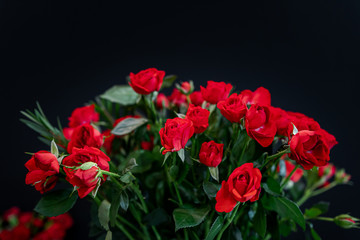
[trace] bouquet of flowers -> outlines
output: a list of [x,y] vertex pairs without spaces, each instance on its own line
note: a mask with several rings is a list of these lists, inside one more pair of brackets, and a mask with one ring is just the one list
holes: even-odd
[[236,93],[232,85],[222,82],[208,81],[206,86],[201,86],[199,91],[194,91],[193,81],[177,83],[170,96],[159,92],[172,86],[177,77],[151,67],[136,74],[130,73],[128,80],[129,85],[116,85],[97,97],[86,106],[75,109],[69,118],[68,127],[62,128],[59,120],[56,127],[48,121],[39,104],[35,110],[21,112],[25,117],[21,121],[40,134],[39,139],[49,145],[50,151],[42,150],[32,154],[25,166],[29,171],[26,177],[26,184],[32,185],[43,195],[34,210],[46,216],[56,216],[67,212],[78,201],[85,198],[93,202],[90,236],[108,239],[264,239],[278,239],[300,229],[314,239],[321,239],[313,227],[314,220],[329,221],[343,228],[358,228],[358,219],[347,214],[331,217],[325,216],[329,203],[320,202],[307,209],[301,209],[302,204],[312,197],[320,194],[338,185],[350,183],[350,175],[330,163],[330,151],[337,143],[335,137],[322,128],[315,120],[300,113],[286,111],[271,105],[271,94],[263,86],[254,91],[246,90]]

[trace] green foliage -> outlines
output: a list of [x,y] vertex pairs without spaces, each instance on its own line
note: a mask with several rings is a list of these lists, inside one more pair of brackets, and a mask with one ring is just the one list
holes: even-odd
[[140,96],[140,95],[135,92],[130,86],[126,85],[115,85],[102,94],[100,97],[101,98],[111,101],[111,102],[120,104],[124,106],[134,105],[138,100]]
[[175,222],[175,231],[177,231],[182,228],[186,228],[193,227],[198,225],[203,221],[210,210],[209,206],[202,207],[200,208],[193,207],[189,206],[191,207],[186,207],[176,208],[173,212],[173,218]]
[[77,194],[72,194],[72,190],[66,189],[62,189],[64,190],[58,190],[47,193],[46,192],[35,207],[34,210],[39,213],[45,216],[51,217],[53,216],[57,216],[67,212],[68,211],[73,207],[78,197]]

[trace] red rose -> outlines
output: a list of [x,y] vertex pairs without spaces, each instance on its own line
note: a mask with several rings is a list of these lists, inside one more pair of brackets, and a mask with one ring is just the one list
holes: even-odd
[[196,106],[201,106],[204,101],[203,96],[202,98],[202,93],[199,91],[194,91],[194,92],[190,94],[190,97],[191,103],[195,105]]
[[240,123],[240,121],[245,115],[247,110],[247,106],[243,103],[240,96],[235,93],[225,100],[218,102],[217,106],[220,110],[221,114],[228,120],[233,123]]
[[193,122],[189,119],[183,119],[178,117],[173,119],[168,119],[165,124],[165,127],[160,130],[159,132],[161,140],[161,144],[166,149],[161,153],[165,154],[169,152],[179,151],[180,149],[184,148],[189,139],[191,138],[194,133],[194,129]]
[[320,125],[312,118],[308,117],[305,115],[301,113],[299,113],[291,112],[287,111],[287,114],[290,120],[296,127],[299,131],[304,130],[308,130],[315,131],[320,129]]
[[248,105],[257,104],[266,106],[270,106],[271,104],[271,96],[270,92],[266,89],[262,87],[260,87],[253,92],[250,90],[243,90],[240,94],[241,97],[244,104]]
[[56,216],[48,218],[56,223],[62,224],[63,228],[68,229],[73,226],[73,220],[69,213],[66,213]]
[[165,94],[161,93],[159,94],[158,95],[156,99],[156,103],[155,103],[157,108],[160,109],[164,108],[162,107],[168,108],[169,106],[169,101],[167,97],[166,98]]
[[3,213],[2,217],[5,221],[9,221],[10,219],[15,217],[16,219],[17,217],[20,213],[20,209],[17,207],[13,207],[7,210]]
[[31,232],[29,228],[22,224],[17,225],[17,226],[10,230],[7,230],[5,229],[0,232],[0,239],[3,240],[26,240],[30,239],[31,235]]
[[290,137],[290,133],[291,135],[293,131],[293,125],[291,121],[289,116],[286,111],[280,108],[271,107],[271,111],[273,115],[273,118],[275,122],[277,130],[277,135],[286,136],[286,137]]
[[145,150],[150,151],[154,148],[154,136],[150,136],[149,139],[149,141],[141,141],[141,148]]
[[245,119],[245,127],[249,136],[257,141],[260,145],[264,147],[268,147],[273,141],[277,131],[275,122],[273,121],[271,112],[269,107],[265,106],[260,106],[256,104],[255,105],[251,105],[250,109],[247,111]]
[[43,231],[39,233],[34,236],[33,240],[61,240],[65,238],[66,233],[66,229],[59,223],[53,223],[47,228]]
[[187,106],[187,98],[185,94],[181,93],[178,89],[174,88],[172,93],[168,98],[169,101],[174,105],[178,107],[185,106]]
[[224,82],[220,82],[208,81],[207,84],[206,88],[200,86],[203,99],[208,102],[212,104],[215,104],[222,100],[225,100],[228,96],[232,88],[232,84],[227,84]]
[[129,84],[133,89],[133,90],[139,94],[146,95],[147,95],[155,91],[159,91],[163,82],[163,79],[165,75],[165,71],[160,71],[155,68],[148,68],[150,69],[143,70],[136,74],[132,73],[130,73],[130,80]]
[[[294,182],[298,182],[301,178],[303,175],[303,170],[301,168],[297,168],[299,169],[296,169],[292,176],[290,178],[291,181]],[[285,160],[284,163],[285,161],[286,172],[285,177],[288,177],[290,173],[294,170],[295,166],[294,164],[289,161]],[[278,172],[280,171],[279,166],[278,166],[277,170]]]
[[74,128],[81,125],[88,123],[95,122],[99,121],[99,115],[96,111],[95,113],[95,105],[93,104],[88,106],[77,108],[72,112],[71,117],[69,117],[69,126],[70,128]]
[[43,193],[52,189],[55,185],[57,181],[58,177],[55,175],[59,173],[59,165],[57,157],[53,154],[47,151],[39,151],[33,155],[31,159],[25,163],[25,166],[29,171],[26,176],[25,183],[35,186],[36,190],[43,194]]
[[215,141],[212,141],[208,142],[204,142],[201,147],[199,155],[199,158],[200,162],[209,167],[217,167],[220,163],[222,161],[223,153],[223,148],[224,144],[220,144],[213,142]]
[[328,146],[330,150],[337,144],[338,144],[337,140],[336,140],[335,136],[334,136],[326,131],[327,130],[321,129],[317,130],[317,132],[321,134],[324,138],[324,139]]
[[75,146],[77,148],[82,148],[85,146],[100,148],[102,146],[103,142],[103,135],[96,129],[91,125],[89,124],[86,124],[79,126],[75,129],[73,133],[70,141],[68,145],[67,150],[70,154]]
[[296,160],[298,164],[302,165],[305,170],[309,170],[315,166],[325,166],[330,159],[329,154],[329,148],[323,136],[315,131],[304,130],[300,131],[292,137],[289,143],[291,152],[290,157],[291,159]]
[[[77,188],[80,199],[86,196],[98,186],[102,184],[108,176],[104,175],[102,180],[98,175],[97,179],[96,177],[100,169],[105,171],[109,171],[109,164],[110,158],[106,155],[100,150],[96,148],[86,146],[82,149],[74,148],[71,155],[67,157],[63,160],[63,165],[68,166],[63,168],[66,174],[66,180],[75,187]],[[66,167],[77,167],[75,168],[68,168]],[[88,165],[82,165],[86,163]]]
[[189,93],[191,91],[191,87],[192,88],[190,83],[188,82],[182,82],[181,87],[180,87],[182,92],[185,94]]
[[262,175],[259,169],[253,167],[253,163],[246,163],[241,166],[235,169],[230,175],[227,181],[223,181],[221,187],[216,196],[216,203],[215,207],[216,211],[221,212],[231,212],[238,202],[244,202],[249,201],[253,202],[259,199],[259,195],[262,187],[260,187]]
[[190,119],[193,123],[194,127],[194,131],[196,134],[204,132],[209,125],[208,122],[208,120],[210,113],[209,111],[198,106],[194,106],[193,104],[190,104],[186,114],[186,118]]

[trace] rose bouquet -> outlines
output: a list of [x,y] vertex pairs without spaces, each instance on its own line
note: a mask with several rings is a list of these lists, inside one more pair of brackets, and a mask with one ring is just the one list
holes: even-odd
[[305,201],[338,185],[350,183],[350,176],[342,169],[335,168],[329,161],[330,150],[337,144],[335,137],[322,128],[315,120],[300,113],[286,111],[271,105],[271,94],[263,86],[254,91],[246,90],[236,93],[230,83],[209,81],[196,92],[192,82],[177,83],[170,96],[160,93],[165,88],[170,88],[176,79],[174,75],[165,76],[165,72],[151,68],[129,76],[127,85],[116,85],[84,106],[74,110],[69,118],[68,126],[63,128],[59,122],[56,127],[48,121],[39,104],[35,110],[21,112],[26,117],[21,121],[40,134],[40,140],[50,145],[50,151],[42,150],[32,154],[25,166],[29,171],[26,177],[26,183],[34,186],[43,196],[34,210],[46,216],[56,216],[66,212],[84,198],[93,202],[90,236],[108,239],[219,239],[223,238],[230,239],[277,239],[299,229],[315,239],[320,239],[313,226],[315,220],[329,221],[343,228],[357,228],[359,219],[346,214],[333,217],[325,216],[329,203],[320,202],[306,209],[300,208]]

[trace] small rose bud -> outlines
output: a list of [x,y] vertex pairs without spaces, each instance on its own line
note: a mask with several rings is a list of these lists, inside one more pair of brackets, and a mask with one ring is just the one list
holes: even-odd
[[353,228],[357,228],[358,226],[357,220],[358,222],[360,219],[358,219],[347,214],[342,214],[334,218],[334,222],[339,226],[346,229]]
[[351,175],[347,174],[344,169],[339,169],[341,170],[336,171],[335,176],[335,181],[341,184],[345,184],[349,182],[351,177]]

